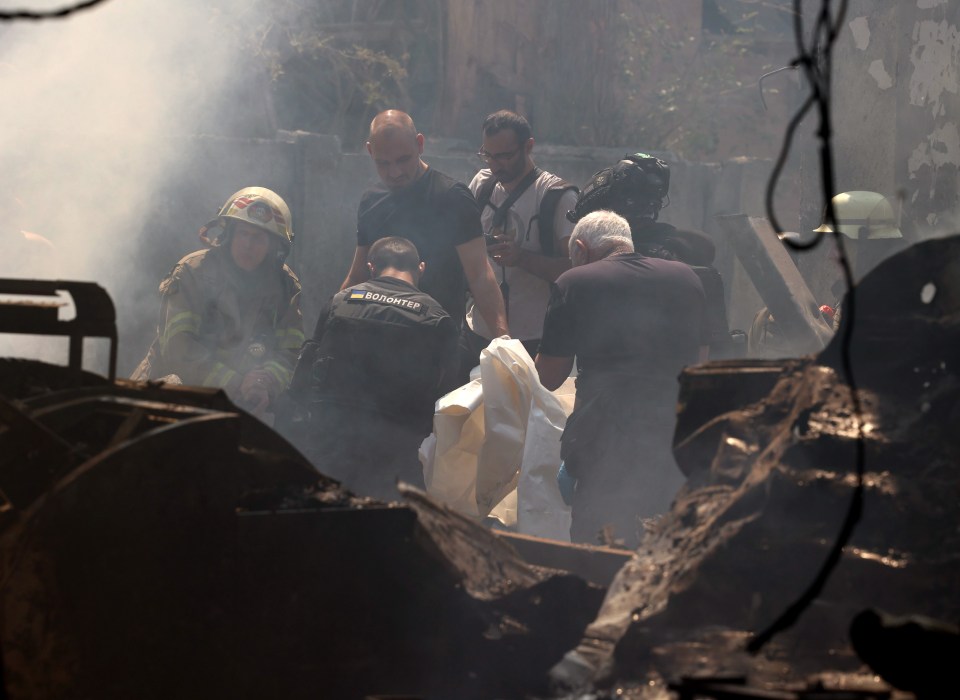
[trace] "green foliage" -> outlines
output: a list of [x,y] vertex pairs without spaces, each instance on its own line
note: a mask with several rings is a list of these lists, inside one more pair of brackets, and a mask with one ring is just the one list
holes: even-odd
[[758,50],[758,39],[772,34],[760,22],[760,13],[749,8],[734,19],[724,16],[726,33],[716,35],[707,30],[695,35],[670,25],[662,18],[634,8],[632,12],[623,12],[612,39],[621,58],[617,83],[622,96],[622,109],[614,115],[616,127],[608,130],[603,141],[610,145],[632,146],[639,144],[677,152],[695,160],[715,156],[726,129],[756,130],[760,121],[765,119],[757,98],[757,79],[774,65],[769,54]]
[[[411,102],[407,86],[412,60],[407,45],[412,41],[411,18],[402,11],[407,3],[354,2],[337,0],[309,5],[293,0],[251,0],[245,12],[235,12],[234,17],[251,58],[258,61],[269,79],[277,128],[339,134],[346,144],[362,143],[369,120],[380,110],[390,107],[409,109]],[[373,27],[376,31],[365,33],[366,27]]]
[[[597,4],[555,2],[533,5],[542,21],[538,35],[524,37],[543,62],[523,92],[536,112],[538,141],[555,143],[636,147],[675,151],[695,160],[718,156],[731,131],[758,132],[771,119],[761,111],[756,84],[761,74],[790,60],[789,0],[703,0],[703,14],[675,27],[665,18],[671,0],[591,0]],[[419,123],[432,124],[434,135],[473,138],[475,133],[453,133],[459,125],[476,123],[470,110],[489,107],[518,89],[499,84],[495,66],[515,49],[508,42],[490,47],[490,56],[477,55],[475,68],[481,75],[472,94],[440,97],[448,64],[463,58],[447,45],[445,21],[455,12],[468,13],[470,0],[326,0],[320,4],[297,0],[213,0],[230,6],[229,14],[250,55],[261,67],[268,85],[277,127],[338,134],[348,149],[360,147],[370,118],[383,108],[396,107],[410,111]],[[464,111],[435,120],[437,99],[452,100]]]

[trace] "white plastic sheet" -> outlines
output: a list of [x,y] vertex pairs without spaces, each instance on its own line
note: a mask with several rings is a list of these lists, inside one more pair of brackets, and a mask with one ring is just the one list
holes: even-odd
[[420,454],[428,493],[464,515],[480,519],[491,515],[521,533],[569,541],[570,509],[563,504],[556,482],[556,474],[559,464],[560,436],[573,404],[573,384],[570,379],[555,393],[548,392],[540,383],[532,360],[518,340],[494,339],[481,354],[479,377],[438,400],[434,421],[434,433],[424,441]]

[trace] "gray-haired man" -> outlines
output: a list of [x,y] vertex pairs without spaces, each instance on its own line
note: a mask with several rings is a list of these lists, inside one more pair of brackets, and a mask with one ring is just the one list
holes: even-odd
[[574,267],[560,276],[552,290],[536,365],[542,384],[553,391],[568,377],[576,356],[578,367],[576,404],[562,437],[561,454],[567,473],[578,482],[572,498],[573,518],[571,536],[574,541],[596,542],[597,533],[608,523],[629,546],[637,545],[637,517],[649,517],[666,511],[683,478],[673,460],[671,449],[679,371],[703,357],[706,332],[703,288],[696,274],[686,264],[635,254],[628,221],[613,212],[601,211],[586,215],[575,227],[568,246]]

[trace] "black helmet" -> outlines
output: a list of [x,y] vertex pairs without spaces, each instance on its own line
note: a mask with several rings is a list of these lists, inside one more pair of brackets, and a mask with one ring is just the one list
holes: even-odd
[[647,217],[655,220],[668,195],[670,175],[669,167],[664,161],[644,153],[627,154],[615,165],[598,171],[583,188],[575,209],[567,213],[567,218],[574,223],[593,211],[610,210],[626,218]]

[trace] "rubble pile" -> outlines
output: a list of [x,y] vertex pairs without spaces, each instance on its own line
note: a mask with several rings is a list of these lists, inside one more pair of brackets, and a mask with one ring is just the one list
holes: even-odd
[[[677,461],[690,478],[670,512],[643,541],[637,556],[620,572],[583,640],[551,673],[562,694],[576,688],[604,687],[621,697],[667,697],[666,683],[687,676],[745,676],[752,685],[768,688],[800,688],[815,674],[833,687],[876,686],[878,682],[852,651],[848,631],[854,616],[870,607],[897,615],[918,614],[955,623],[960,617],[960,415],[960,384],[956,350],[960,345],[960,237],[923,242],[883,263],[857,287],[855,306],[847,300],[842,323],[854,322],[850,356],[861,398],[865,456],[863,515],[825,589],[795,624],[752,657],[744,651],[746,644],[798,598],[819,571],[839,533],[856,487],[857,420],[841,367],[845,324],[820,356],[783,362],[772,380],[769,362],[759,364],[755,378],[726,366],[692,369],[683,380],[710,388],[698,393],[682,392],[681,427],[685,411],[701,416],[714,399],[722,411],[693,429],[678,430]],[[773,386],[765,397],[729,410],[729,396],[759,382]]]
[[275,432],[235,407],[220,392],[90,379],[62,388],[56,371],[40,363],[0,363],[4,401],[0,418],[0,488],[6,502],[0,514],[0,632],[6,689],[12,698],[353,697],[381,694],[433,697],[484,698],[546,691],[547,670],[578,640],[601,604],[603,589],[572,575],[531,567],[491,533],[410,491],[410,505],[388,504],[355,497],[319,474]]

